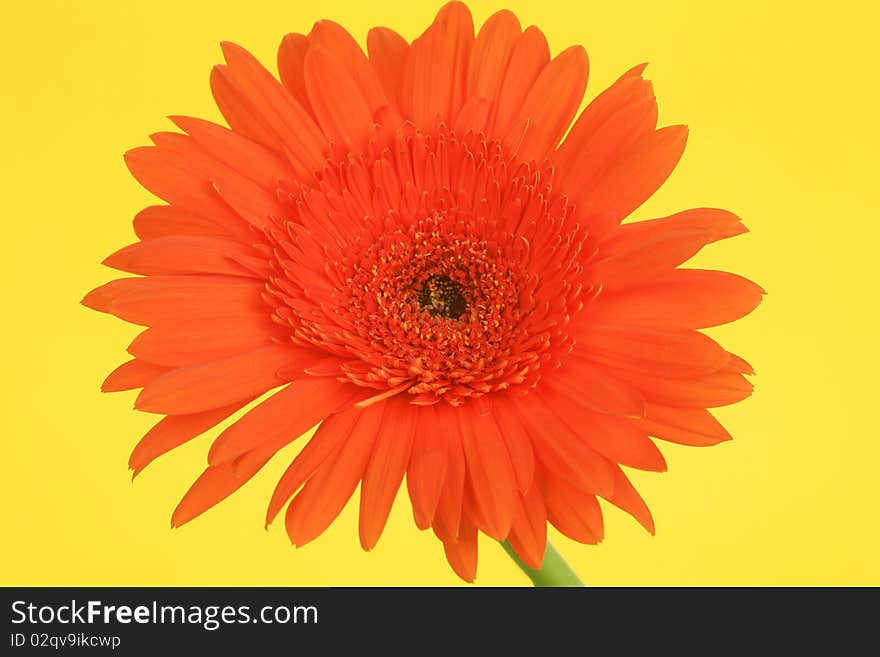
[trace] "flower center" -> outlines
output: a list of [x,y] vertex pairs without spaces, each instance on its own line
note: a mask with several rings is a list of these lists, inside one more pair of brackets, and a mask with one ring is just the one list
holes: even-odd
[[408,126],[389,136],[380,136],[362,153],[329,160],[311,181],[280,181],[278,193],[288,216],[277,216],[268,232],[267,258],[272,266],[266,294],[275,322],[289,327],[292,343],[321,350],[329,356],[319,369],[363,387],[410,395],[412,403],[430,405],[442,400],[452,405],[513,386],[533,387],[545,372],[557,368],[572,348],[567,325],[596,292],[585,284],[585,230],[565,196],[553,190],[553,171],[548,165],[521,161],[506,151],[501,143],[470,132],[462,136],[442,126],[430,133]]
[[464,292],[463,286],[444,275],[431,275],[423,284],[418,294],[418,300],[422,309],[431,315],[452,319],[459,319],[467,309],[468,305]]

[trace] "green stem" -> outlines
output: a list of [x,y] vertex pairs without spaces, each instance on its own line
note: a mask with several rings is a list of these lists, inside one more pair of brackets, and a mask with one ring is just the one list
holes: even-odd
[[507,541],[503,541],[501,545],[518,566],[531,580],[535,587],[580,587],[585,586],[576,574],[548,540],[541,569],[537,570],[525,565]]

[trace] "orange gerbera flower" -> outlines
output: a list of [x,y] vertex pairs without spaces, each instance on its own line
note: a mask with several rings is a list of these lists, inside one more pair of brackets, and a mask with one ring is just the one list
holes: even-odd
[[667,178],[682,154],[688,132],[684,125],[656,129],[657,103],[641,66],[629,70],[574,119],[586,87],[589,61],[582,46],[570,47],[551,59],[546,40],[536,26],[523,29],[510,11],[496,12],[475,35],[471,15],[463,3],[445,5],[429,28],[411,44],[386,27],[369,31],[367,57],[342,26],[321,20],[308,35],[288,34],[277,53],[280,82],[238,45],[222,44],[227,64],[215,67],[210,78],[214,96],[231,129],[195,118],[172,117],[182,132],[162,132],[124,158],[135,179],[168,204],[145,208],[133,221],[140,241],[109,256],[105,265],[141,276],[114,280],[86,295],[85,305],[147,327],[127,349],[133,357],[107,377],[104,391],[142,388],[135,408],[164,416],[135,447],[129,466],[138,473],[153,459],[206,431],[268,391],[279,389],[224,430],[208,451],[208,465],[172,514],[174,527],[189,521],[241,487],[280,449],[316,425],[320,426],[280,480],[268,506],[267,523],[286,507],[286,530],[295,546],[312,541],[332,522],[360,483],[360,541],[365,550],[375,546],[405,475],[417,527],[434,529],[454,570],[467,581],[476,575],[478,531],[509,543],[525,563],[538,569],[545,552],[547,521],[576,541],[596,544],[604,535],[598,496],[619,506],[653,532],[652,515],[619,466],[664,471],[664,458],[649,436],[689,445],[712,445],[730,436],[706,409],[739,401],[751,393],[750,366],[697,329],[730,322],[750,312],[761,301],[762,289],[731,273],[677,268],[706,244],[745,232],[737,216],[721,209],[692,209],[659,219],[621,225]]

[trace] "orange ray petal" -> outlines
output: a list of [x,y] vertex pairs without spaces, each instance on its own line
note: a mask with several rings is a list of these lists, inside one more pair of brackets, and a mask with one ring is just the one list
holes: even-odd
[[309,48],[304,65],[304,72],[307,91],[318,122],[328,140],[343,145],[348,149],[360,149],[365,145],[373,131],[373,112],[351,73],[340,56],[326,48],[318,45],[313,45]]
[[361,488],[359,526],[360,543],[364,550],[370,550],[375,546],[387,521],[393,501],[402,482],[410,457],[419,408],[411,404],[407,400],[396,397],[385,402],[386,408],[369,463],[365,470]]
[[650,533],[654,535],[655,527],[651,512],[642,498],[619,467],[614,466],[615,481],[613,495],[602,497],[632,516]]
[[198,118],[183,116],[171,116],[170,119],[183,130],[209,155],[265,189],[274,192],[280,180],[289,178],[293,172],[288,163],[271,150],[252,140],[220,125]]
[[141,360],[133,359],[122,364],[112,371],[103,382],[101,388],[102,392],[118,392],[143,387],[168,371],[168,368]]
[[[221,44],[227,63],[227,67],[214,67],[218,74],[227,84],[214,90],[218,105],[232,128],[274,150],[294,156],[295,162],[306,175],[320,166],[324,159],[324,140],[321,132],[308,113],[278,81],[246,50],[227,41]],[[253,124],[259,127],[255,130],[250,129]]]
[[519,507],[512,526],[508,541],[513,548],[526,565],[535,569],[540,569],[542,565],[547,542],[547,511],[539,486],[535,486],[526,493],[520,496]]
[[656,404],[648,404],[645,417],[634,421],[637,426],[649,434],[657,438],[680,444],[692,446],[709,446],[733,439],[725,428],[705,409],[690,409],[669,407]]
[[570,364],[554,372],[543,384],[555,394],[563,396],[580,405],[600,413],[607,413],[630,417],[643,416],[645,403],[643,397],[635,390],[612,377],[607,370],[598,365],[582,360],[572,360]]
[[136,235],[142,240],[154,239],[161,237],[187,235],[223,238],[234,237],[248,239],[253,237],[245,225],[240,222],[235,228],[216,222],[209,218],[175,206],[161,205],[147,207],[136,215],[133,222]]
[[[173,512],[171,523],[171,527],[179,527],[205,512],[239,489],[253,477],[279,449],[271,444],[239,457],[241,464],[234,461],[215,466],[209,466],[189,489]],[[243,464],[244,467],[236,467]]]
[[166,324],[148,329],[135,338],[128,349],[129,353],[145,361],[168,367],[179,367],[231,356],[241,352],[270,344],[284,335],[283,330],[264,313],[253,313],[225,319],[221,321],[196,319]]
[[588,215],[597,215],[602,218],[590,226],[597,235],[604,234],[640,206],[659,189],[673,171],[684,151],[688,133],[687,127],[679,125],[663,128],[641,138],[624,151],[596,178],[594,183],[587,191],[573,198],[581,213]]
[[514,45],[498,96],[496,110],[487,130],[489,134],[506,134],[514,118],[522,106],[535,81],[550,60],[549,46],[542,32],[536,26],[530,26],[524,30]]
[[478,536],[477,529],[471,523],[463,521],[456,539],[443,539],[445,554],[448,562],[459,577],[468,582],[473,582],[476,576],[478,557]]
[[223,238],[188,236],[167,236],[132,244],[117,251],[105,259],[102,264],[120,270],[143,275],[168,275],[198,273],[220,274],[255,277],[253,273],[235,262],[234,257],[239,256],[249,257],[254,254],[251,249],[237,241]]
[[465,458],[457,415],[458,410],[447,404],[437,404],[435,407],[437,428],[441,435],[445,436],[448,450],[448,462],[446,475],[435,514],[433,526],[435,531],[449,539],[455,539],[459,534],[461,528],[466,472]]
[[508,149],[526,161],[533,160],[541,162],[556,145],[569,126],[581,102],[586,87],[589,67],[586,52],[581,46],[572,46],[555,57],[540,73],[512,120],[502,141]]
[[135,400],[135,407],[144,411],[168,414],[190,414],[226,406],[244,399],[254,397],[285,383],[276,373],[279,367],[303,357],[302,351],[286,344],[261,347],[226,358],[179,368],[163,374],[144,388]]
[[292,543],[298,547],[309,542],[321,534],[337,516],[353,493],[369,462],[385,411],[385,404],[377,404],[359,412],[358,420],[352,429],[346,442],[332,458],[326,459],[288,506],[285,518],[286,529]]
[[573,540],[587,544],[600,543],[604,536],[604,525],[601,509],[595,496],[578,488],[572,484],[550,474],[545,473],[540,480],[548,521],[562,533]]
[[368,33],[367,43],[370,63],[376,72],[388,98],[399,107],[405,66],[408,58],[410,47],[406,40],[393,30],[383,27],[374,27]]
[[519,491],[524,493],[532,487],[535,469],[535,459],[531,439],[522,424],[510,413],[498,412],[493,408],[492,416],[498,427],[502,438],[506,446]]
[[248,401],[244,401],[229,406],[194,414],[186,415],[167,416],[154,425],[143,437],[134,448],[129,459],[129,466],[133,471],[133,475],[137,475],[156,458],[197,437],[218,424],[244,406]]
[[436,411],[433,405],[419,409],[413,441],[412,451],[406,477],[407,488],[412,505],[415,523],[421,530],[431,526],[440,496],[447,469],[449,450],[446,437],[441,432],[436,419]]
[[340,410],[355,399],[356,387],[328,377],[304,377],[295,381],[256,406],[220,434],[212,445],[208,455],[208,462],[213,466],[235,459],[242,454],[270,441],[293,441],[313,427],[326,417]]
[[564,397],[548,398],[549,403],[576,436],[585,441],[597,452],[610,461],[649,471],[662,472],[667,469],[665,459],[654,443],[648,438],[647,433],[626,419],[593,412],[575,404]]
[[296,33],[289,33],[283,37],[277,53],[277,66],[282,84],[295,100],[309,113],[314,116],[305,86],[304,73],[304,62],[309,43],[309,37]]
[[729,360],[729,354],[715,341],[696,330],[676,328],[652,328],[598,323],[587,327],[578,336],[578,344],[574,355],[602,366],[667,377],[694,377],[720,370]]
[[491,415],[474,412],[467,416],[459,412],[459,424],[466,461],[468,477],[473,489],[475,503],[486,523],[477,525],[486,534],[498,540],[504,540],[509,533],[517,507],[518,491],[514,472],[506,445],[496,423]]
[[312,437],[290,465],[279,480],[268,505],[266,519],[266,527],[272,522],[282,508],[300,488],[318,469],[326,460],[335,454],[345,443],[358,420],[362,411],[355,408],[336,413],[324,419]]
[[612,370],[613,375],[637,388],[644,396],[647,402],[680,408],[707,408],[723,406],[739,402],[751,395],[754,386],[739,373],[721,371],[691,379],[673,378],[645,375],[633,372],[620,370]]
[[404,75],[401,100],[404,115],[414,121],[416,127],[423,129],[433,129],[436,117],[449,126],[464,103],[467,83],[468,57],[474,41],[472,16],[466,6],[459,2],[449,2],[440,10],[433,24],[412,44]]
[[765,292],[762,288],[745,278],[728,272],[691,269],[676,269],[662,276],[657,276],[642,286],[600,294],[590,308],[590,316],[594,321],[694,328],[705,328],[732,322],[748,314],[758,306]]

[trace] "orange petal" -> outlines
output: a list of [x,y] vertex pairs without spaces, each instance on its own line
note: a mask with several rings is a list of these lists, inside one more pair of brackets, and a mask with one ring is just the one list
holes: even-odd
[[310,50],[316,47],[323,48],[337,58],[345,68],[356,91],[363,99],[372,117],[381,108],[389,106],[389,102],[380,80],[357,41],[341,25],[329,20],[321,20],[316,22],[309,36]]
[[393,30],[383,27],[374,27],[368,33],[367,43],[370,63],[376,72],[388,98],[397,105],[399,105],[405,67],[409,54],[410,47],[406,40]]
[[436,411],[433,405],[419,409],[410,460],[406,476],[407,487],[413,509],[414,519],[419,529],[425,529],[432,524],[441,492],[448,464],[448,450],[447,439],[441,432],[436,419]]
[[630,417],[639,417],[643,415],[645,403],[641,395],[634,389],[613,378],[607,370],[598,365],[582,360],[573,360],[564,367],[556,371],[542,384],[555,394],[565,397],[580,405],[600,413],[607,413]]
[[599,491],[610,493],[613,486],[613,478],[610,468],[611,464],[575,435],[536,390],[531,393],[523,397],[510,396],[493,401],[495,410],[508,415],[512,413],[523,425],[532,439],[537,460],[541,462],[557,476],[567,478],[586,490]]
[[240,461],[248,463],[246,467],[238,467],[235,461],[216,466],[209,466],[189,489],[173,513],[171,523],[172,527],[178,527],[200,515],[239,489],[259,471],[277,451],[276,447],[269,446],[241,456]]
[[654,522],[651,513],[646,504],[619,467],[613,467],[615,477],[614,490],[612,496],[602,496],[616,506],[633,516],[649,533],[654,534],[655,530]]
[[577,405],[563,397],[553,399],[549,402],[575,435],[586,442],[597,452],[612,462],[618,463],[648,471],[662,472],[667,469],[666,463],[660,451],[648,437],[646,432],[624,418],[596,413]]
[[[502,10],[492,15],[482,26],[474,44],[468,67],[467,95],[469,99],[464,107],[472,106],[472,113],[467,117],[462,117],[463,109],[456,121],[456,125],[480,131],[486,129],[486,124],[498,101],[498,97],[513,50],[521,34],[521,28],[518,20],[514,14],[507,10]],[[482,108],[480,112],[473,113],[477,108]]]
[[539,486],[535,486],[525,494],[521,496],[518,511],[512,526],[508,541],[522,561],[528,566],[535,569],[540,569],[542,565],[546,548],[547,538],[547,511]]
[[104,265],[127,272],[145,275],[166,275],[200,273],[254,276],[250,271],[235,262],[234,256],[250,257],[254,253],[251,249],[234,240],[214,237],[180,236],[167,236],[133,244],[117,251],[103,261]]
[[386,409],[370,460],[363,477],[360,501],[359,531],[361,546],[366,550],[372,549],[376,544],[386,523],[394,500],[402,481],[410,458],[413,439],[419,408],[396,396],[386,402]]
[[657,404],[648,404],[645,417],[634,421],[635,425],[651,435],[661,439],[680,444],[692,446],[709,446],[733,439],[718,421],[713,417],[709,411],[702,409],[687,409],[664,406]]
[[306,88],[319,125],[328,139],[351,149],[363,147],[373,132],[373,111],[341,57],[341,53],[338,54],[318,45],[311,45],[307,54],[304,65]]
[[493,408],[493,417],[500,431],[501,436],[506,446],[516,479],[519,491],[523,493],[531,489],[534,477],[535,467],[535,462],[532,442],[523,425],[510,413],[498,412]]
[[293,382],[253,408],[219,435],[212,445],[208,455],[208,462],[213,466],[235,459],[242,454],[270,441],[280,441],[291,442],[354,399],[355,386],[339,382],[332,378],[304,377]]
[[[222,46],[228,67],[215,69],[228,85],[219,89],[214,89],[218,105],[234,130],[252,138],[271,149],[291,155],[306,174],[319,168],[324,159],[325,142],[322,133],[307,112],[279,82],[248,52],[235,44],[224,42]],[[255,124],[259,127],[253,131],[249,128]],[[243,124],[235,125],[242,120]]]
[[282,40],[277,55],[277,66],[282,84],[295,100],[308,112],[313,115],[305,85],[304,74],[304,62],[310,39],[304,35],[296,33],[288,33]]
[[[186,235],[225,238],[237,235],[228,227],[217,223],[208,218],[174,206],[162,205],[146,207],[136,215],[133,222],[136,235],[142,240],[154,239],[160,237]],[[243,225],[244,232],[250,233]]]
[[459,535],[462,521],[462,510],[466,473],[465,459],[457,416],[458,410],[447,404],[435,404],[437,427],[441,435],[446,437],[448,465],[433,524],[434,530],[446,538],[453,540]]
[[658,111],[651,83],[639,77],[624,77],[593,100],[581,114],[552,159],[558,171],[557,184],[575,199],[591,187],[598,175],[625,150],[640,139],[655,131]]
[[530,26],[520,36],[514,45],[498,96],[495,114],[486,131],[490,134],[506,134],[514,118],[522,106],[535,81],[550,60],[549,46],[542,32],[536,26]]
[[478,535],[477,530],[471,523],[463,523],[456,539],[448,540],[443,540],[444,549],[447,560],[457,575],[467,582],[473,582],[476,576],[478,557]]
[[499,540],[505,540],[509,532],[517,507],[518,491],[514,472],[506,445],[492,415],[471,412],[467,415],[459,411],[459,421],[469,480],[472,486],[475,503],[486,523],[477,526],[488,535]]
[[248,138],[217,124],[198,118],[183,116],[171,116],[170,119],[183,130],[209,155],[270,192],[276,191],[278,180],[290,178],[291,172],[289,164],[274,152]]
[[436,118],[450,126],[465,102],[469,54],[474,41],[472,16],[466,6],[459,2],[449,2],[440,10],[433,24],[417,39],[413,42],[404,75],[401,100],[404,115],[413,121],[418,128],[431,130],[434,126]]
[[556,145],[569,126],[582,100],[588,78],[588,58],[582,46],[572,46],[555,57],[540,73],[512,120],[502,141],[509,150],[524,160],[541,162]]
[[84,304],[97,310],[110,313],[135,324],[150,325],[235,316],[257,312],[265,312],[266,307],[261,296],[263,285],[248,278],[223,276],[152,276],[144,278],[128,278],[114,280],[90,292],[83,300]]
[[723,406],[739,402],[751,395],[754,386],[740,374],[722,371],[691,379],[669,378],[639,374],[634,372],[619,370],[611,370],[615,377],[619,378],[637,388],[644,396],[647,402],[680,408],[707,408]]
[[221,321],[192,319],[150,328],[140,334],[128,348],[129,353],[148,362],[168,367],[179,367],[231,356],[241,352],[270,344],[283,334],[283,330],[264,313],[253,313],[225,319]]
[[276,374],[279,367],[302,357],[301,351],[288,345],[271,345],[254,349],[231,357],[179,368],[163,374],[144,388],[135,401],[135,407],[144,411],[168,414],[190,414],[226,406],[244,399],[253,398],[285,383]]
[[338,451],[346,442],[362,411],[358,409],[350,409],[329,416],[322,422],[312,437],[283,474],[277,484],[267,509],[266,526],[270,524],[281,509],[300,488],[318,469],[324,462]]
[[691,269],[676,269],[662,276],[657,276],[643,286],[634,287],[599,295],[590,308],[592,319],[597,322],[608,321],[612,322],[695,328],[706,328],[734,321],[748,314],[758,306],[764,293],[762,288],[745,278],[728,272]]
[[542,478],[541,486],[549,522],[561,532],[573,540],[587,544],[595,544],[600,542],[604,535],[604,527],[602,513],[595,496],[578,488],[562,479],[546,473]]
[[602,235],[635,210],[659,189],[673,171],[684,151],[688,133],[687,127],[679,125],[663,128],[639,139],[603,171],[589,190],[573,199],[582,214],[603,217],[592,228],[597,235]]
[[211,186],[210,182],[202,173],[193,170],[191,164],[185,157],[157,147],[146,146],[129,150],[125,155],[125,163],[134,177],[147,189],[163,200],[177,207],[202,216],[211,217],[213,221],[224,226],[232,226],[242,222],[220,198]]
[[124,363],[111,372],[103,382],[101,388],[102,392],[115,392],[129,390],[143,387],[168,371],[168,368],[138,359],[134,359]]
[[240,402],[229,406],[189,415],[167,416],[154,425],[143,437],[134,448],[129,459],[129,465],[135,476],[155,459],[177,447],[195,438],[218,424],[244,406],[246,402]]
[[608,367],[667,377],[692,377],[719,371],[729,360],[729,355],[717,342],[695,330],[676,328],[654,328],[609,324],[594,324],[578,335],[577,357]]
[[352,429],[347,441],[331,458],[326,459],[289,505],[285,517],[286,530],[293,544],[298,547],[312,540],[321,534],[337,516],[353,493],[369,462],[385,410],[385,404],[376,404],[359,412],[358,420]]

